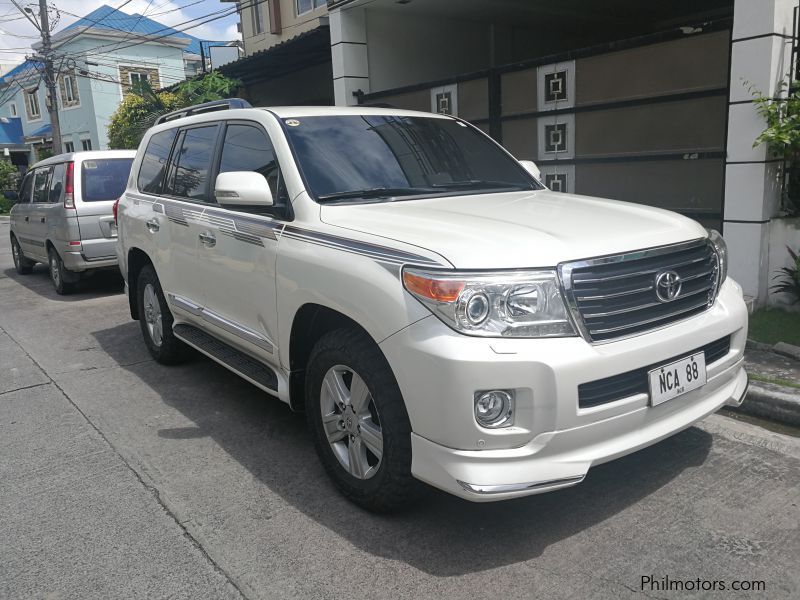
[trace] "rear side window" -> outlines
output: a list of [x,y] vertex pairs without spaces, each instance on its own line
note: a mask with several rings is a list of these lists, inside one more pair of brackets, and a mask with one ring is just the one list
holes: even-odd
[[49,199],[49,203],[57,203],[61,202],[64,188],[64,181],[66,169],[66,163],[62,163],[54,166],[50,184]]
[[45,167],[43,168],[36,169],[35,174],[33,196],[33,203],[47,203],[49,200],[49,177],[53,167]]
[[86,202],[116,200],[122,195],[125,190],[130,172],[133,158],[116,158],[112,159],[101,159],[83,160],[81,168],[81,175],[82,179],[81,196],[82,201]]
[[19,193],[18,203],[30,203],[31,199],[32,186],[33,182],[33,172],[29,172],[25,177],[21,185]]
[[141,192],[153,194],[160,194],[167,167],[167,163],[178,129],[171,129],[153,135],[148,143],[139,171],[137,181],[138,188]]
[[198,127],[185,130],[182,134],[172,160],[174,166],[166,191],[171,195],[201,201],[207,201],[208,178],[212,165],[218,129],[218,125]]

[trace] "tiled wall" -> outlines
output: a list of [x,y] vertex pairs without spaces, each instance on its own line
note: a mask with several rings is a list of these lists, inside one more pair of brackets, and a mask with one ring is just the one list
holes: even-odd
[[501,105],[495,111],[501,127],[496,132],[507,149],[520,159],[533,159],[540,165],[545,180],[553,189],[639,202],[682,211],[710,225],[718,225],[722,210],[730,32],[726,31],[689,34],[682,38],[555,63],[514,70],[504,70],[475,79],[392,95],[383,94],[375,101],[411,109],[452,113],[471,121],[489,132],[491,76],[496,76]]

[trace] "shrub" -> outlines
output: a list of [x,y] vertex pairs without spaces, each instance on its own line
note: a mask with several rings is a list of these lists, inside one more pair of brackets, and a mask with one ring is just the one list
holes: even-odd
[[789,295],[791,299],[790,303],[793,305],[800,302],[800,253],[794,251],[787,246],[787,250],[793,262],[793,266],[780,268],[778,273],[774,278],[778,283],[772,286],[771,290]]

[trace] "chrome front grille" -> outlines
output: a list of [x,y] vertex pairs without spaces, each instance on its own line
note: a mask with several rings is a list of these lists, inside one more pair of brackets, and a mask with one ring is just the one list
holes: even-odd
[[[559,270],[566,297],[574,318],[583,336],[593,342],[603,342],[644,333],[703,312],[711,306],[716,295],[718,269],[716,253],[710,243],[703,239],[687,243],[562,264]],[[667,296],[671,288],[668,284],[674,280],[674,274],[680,279],[680,291],[671,301]],[[656,283],[660,276],[663,285],[658,288]]]

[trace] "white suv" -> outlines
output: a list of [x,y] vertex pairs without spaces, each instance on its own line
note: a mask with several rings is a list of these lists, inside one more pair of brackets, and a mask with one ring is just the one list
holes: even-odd
[[321,461],[338,487],[355,502],[375,510],[392,510],[420,491],[417,479],[471,501],[499,500],[557,489],[580,482],[591,467],[654,443],[689,426],[726,404],[740,404],[749,384],[742,362],[748,321],[740,287],[726,275],[727,253],[721,236],[680,215],[640,205],[550,192],[538,180],[534,164],[519,162],[474,126],[449,116],[376,108],[249,108],[241,101],[198,106],[163,118],[143,139],[118,211],[120,265],[128,286],[131,314],[141,322],[145,343],[158,362],[175,363],[190,345],[298,410],[305,410]]

